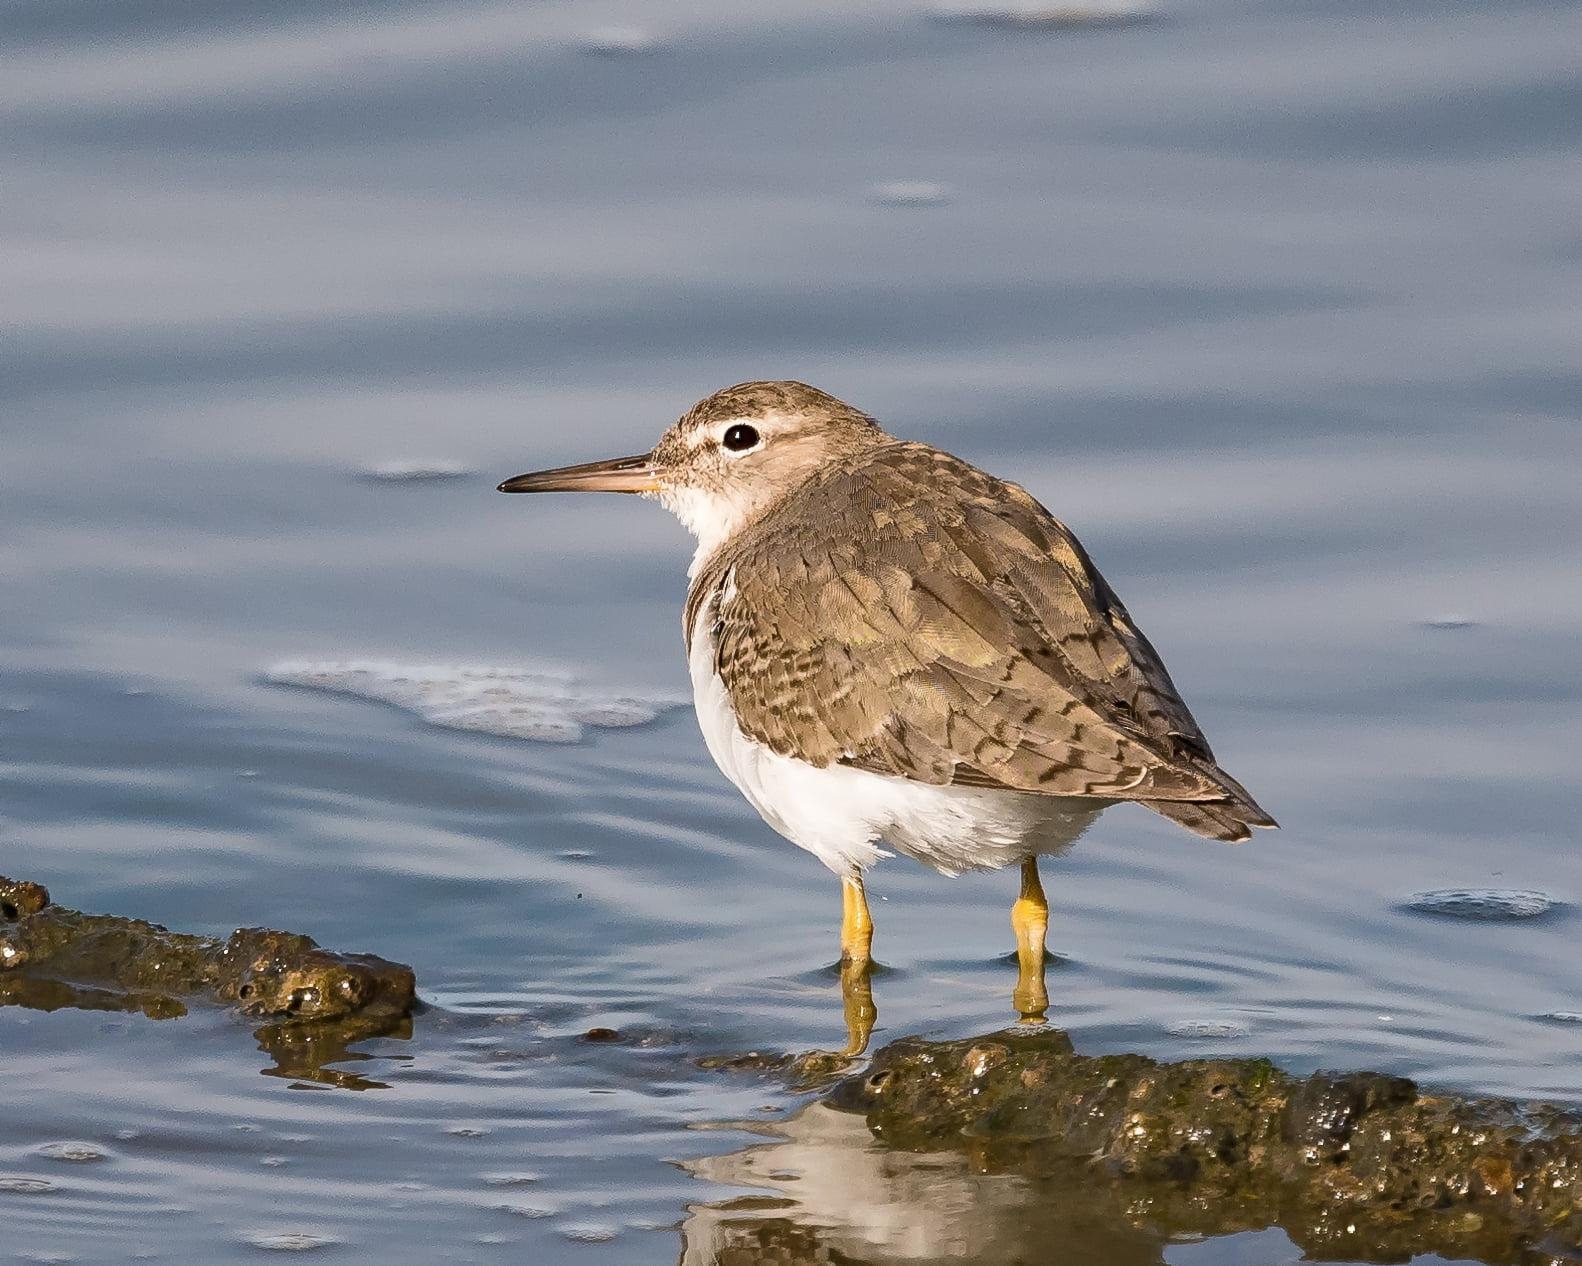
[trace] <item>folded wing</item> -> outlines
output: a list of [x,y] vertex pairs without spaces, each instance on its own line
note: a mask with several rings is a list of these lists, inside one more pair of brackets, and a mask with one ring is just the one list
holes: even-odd
[[717,666],[746,734],[776,751],[821,766],[837,763],[939,785],[958,784],[1052,795],[1138,800],[1205,836],[1246,839],[1249,825],[1274,825],[1240,785],[1223,772],[1160,660],[1070,532],[1024,491],[926,446],[898,443],[822,475],[778,509],[760,532],[722,550],[695,580],[686,619],[689,634],[703,605],[708,604]]

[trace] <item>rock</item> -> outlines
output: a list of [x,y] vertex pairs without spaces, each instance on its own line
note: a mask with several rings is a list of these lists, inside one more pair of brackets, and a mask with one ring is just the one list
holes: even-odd
[[1076,1055],[1064,1033],[1047,1030],[1033,1033],[1010,1031],[953,1043],[903,1038],[878,1052],[867,1070],[844,1079],[824,1098],[829,1107],[863,1116],[872,1135],[900,1152],[965,1152],[976,1172],[1053,1177],[1068,1198],[1173,1236],[1215,1235],[1279,1224],[1310,1258],[1401,1260],[1426,1252],[1496,1263],[1530,1262],[1582,1252],[1582,1114],[1550,1105],[1424,1094],[1407,1079],[1372,1073],[1286,1075],[1264,1060],[1189,1060],[1167,1065],[1139,1055]]
[[409,1017],[417,1003],[412,968],[367,954],[341,954],[321,948],[311,937],[262,928],[240,929],[225,940],[179,933],[142,920],[87,914],[53,904],[42,886],[0,877],[0,1004],[13,1003],[47,1011],[66,1007],[139,1012],[161,1020],[186,1015],[189,1005],[229,1005],[248,1017],[271,1022],[254,1035],[277,1058],[279,1074],[348,1083],[360,1080],[347,1074],[324,1073],[322,1062],[345,1057],[348,1042],[409,1030]]

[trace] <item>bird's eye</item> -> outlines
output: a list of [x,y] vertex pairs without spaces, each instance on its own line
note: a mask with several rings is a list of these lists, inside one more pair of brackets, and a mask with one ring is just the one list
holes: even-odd
[[725,432],[721,441],[726,449],[737,452],[747,451],[759,443],[761,435],[753,426],[743,423],[732,424]]

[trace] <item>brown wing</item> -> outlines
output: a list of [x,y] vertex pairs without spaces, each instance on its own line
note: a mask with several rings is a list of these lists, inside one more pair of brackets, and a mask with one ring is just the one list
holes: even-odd
[[689,634],[699,610],[709,603],[716,663],[745,733],[778,752],[822,766],[837,762],[932,783],[999,787],[1047,794],[1198,804],[1193,813],[1155,806],[1201,833],[1241,839],[1247,822],[1269,821],[1240,787],[1217,767],[1207,743],[1156,654],[1069,531],[1025,492],[927,446],[896,443],[827,472],[789,498],[747,539],[722,551],[695,581],[688,611]]

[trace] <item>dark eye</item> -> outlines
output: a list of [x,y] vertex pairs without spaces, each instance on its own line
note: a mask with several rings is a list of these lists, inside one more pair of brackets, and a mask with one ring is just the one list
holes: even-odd
[[760,440],[759,432],[749,424],[737,423],[727,429],[722,438],[723,446],[732,451],[744,451],[757,445]]

